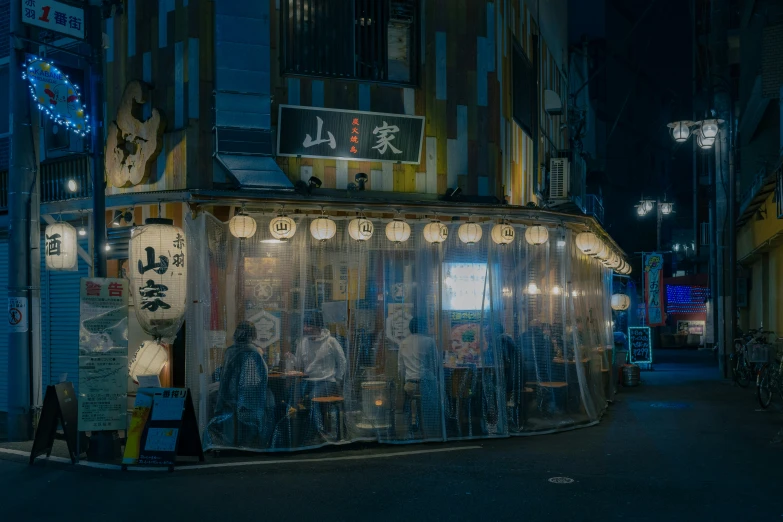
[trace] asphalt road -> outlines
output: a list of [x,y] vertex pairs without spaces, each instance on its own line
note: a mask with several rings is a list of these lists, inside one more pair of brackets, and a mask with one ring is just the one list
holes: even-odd
[[[783,425],[780,410],[759,412],[753,390],[744,390],[719,380],[709,352],[689,353],[661,354],[664,361],[651,372],[643,372],[643,386],[623,390],[598,426],[553,435],[446,444],[344,448],[302,455],[260,457],[250,466],[178,471],[171,473],[120,472],[41,462],[29,468],[22,457],[0,454],[0,521],[193,521],[212,520],[222,522],[268,520],[368,521],[459,520],[572,521],[606,520],[661,521],[722,520],[745,521],[782,520],[783,444],[775,442]],[[551,483],[552,477],[569,477],[571,483]]]

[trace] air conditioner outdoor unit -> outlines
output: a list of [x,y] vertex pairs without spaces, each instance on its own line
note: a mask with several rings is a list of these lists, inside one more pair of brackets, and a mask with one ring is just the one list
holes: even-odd
[[569,193],[570,167],[568,158],[552,158],[550,161],[550,179],[549,196],[550,200],[568,199]]

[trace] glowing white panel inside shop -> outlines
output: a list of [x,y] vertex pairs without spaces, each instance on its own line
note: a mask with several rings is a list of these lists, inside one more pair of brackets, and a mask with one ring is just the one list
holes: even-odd
[[443,293],[442,298],[444,310],[480,310],[489,308],[489,296],[483,299],[487,274],[487,265],[482,263],[445,263],[443,273]]

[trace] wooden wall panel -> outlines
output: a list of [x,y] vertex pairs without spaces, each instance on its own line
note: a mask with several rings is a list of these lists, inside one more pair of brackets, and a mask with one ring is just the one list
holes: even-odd
[[[212,178],[211,160],[213,141],[210,123],[212,119],[213,64],[213,4],[211,0],[134,0],[132,8],[106,22],[113,24],[112,61],[106,63],[106,121],[113,121],[125,87],[131,80],[146,80],[151,85],[149,106],[136,116],[143,119],[153,106],[163,114],[167,121],[162,156],[158,162],[159,173],[153,171],[148,184],[119,189],[114,187],[107,188],[107,194],[208,187]],[[149,63],[149,75],[145,74],[145,54]]]

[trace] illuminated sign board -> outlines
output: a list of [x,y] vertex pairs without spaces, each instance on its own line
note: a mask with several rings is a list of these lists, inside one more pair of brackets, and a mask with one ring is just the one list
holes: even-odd
[[71,82],[68,76],[50,62],[38,57],[28,57],[25,63],[22,75],[28,82],[31,94],[39,109],[57,124],[65,127],[69,130],[83,136],[90,132],[89,117],[83,105],[79,86]]

